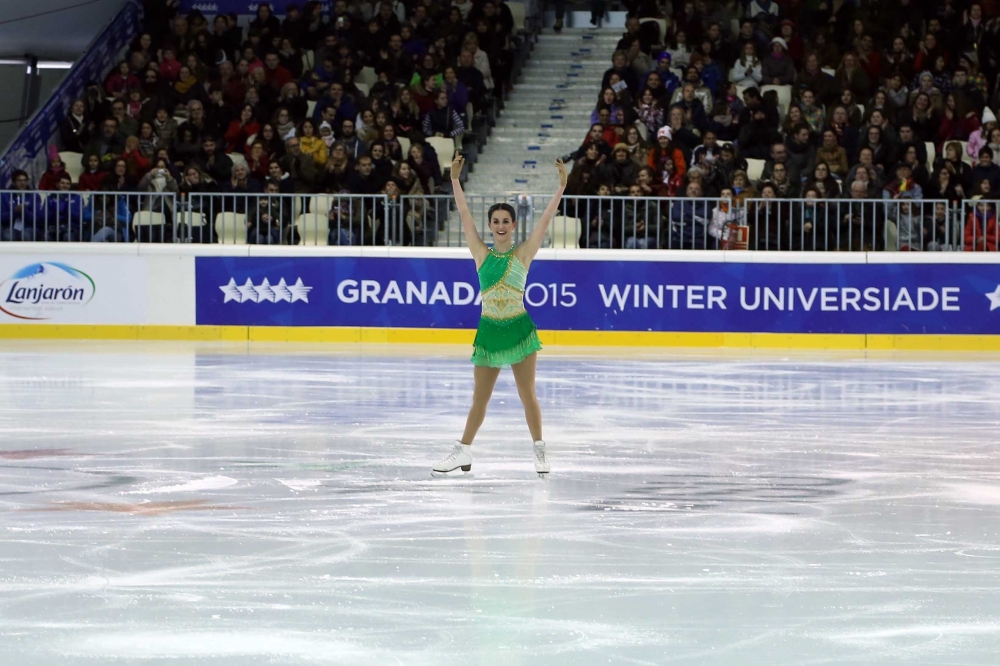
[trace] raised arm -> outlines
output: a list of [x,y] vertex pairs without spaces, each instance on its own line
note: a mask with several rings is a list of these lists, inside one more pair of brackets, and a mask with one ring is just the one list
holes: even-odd
[[560,158],[555,164],[558,171],[560,184],[558,189],[550,201],[528,239],[519,246],[518,255],[526,267],[537,253],[544,241],[550,223],[557,211],[568,180],[567,172],[563,162]]
[[460,178],[465,161],[460,152],[456,151],[451,167],[452,188],[457,208],[460,216],[468,247],[476,262],[477,267],[481,265],[489,251],[479,234],[461,185]]

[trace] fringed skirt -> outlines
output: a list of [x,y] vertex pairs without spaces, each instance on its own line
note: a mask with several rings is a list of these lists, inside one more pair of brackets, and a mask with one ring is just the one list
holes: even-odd
[[485,316],[481,317],[474,343],[474,351],[471,359],[474,365],[499,368],[519,363],[542,347],[538,337],[536,326],[526,311],[520,315],[508,320],[496,320]]

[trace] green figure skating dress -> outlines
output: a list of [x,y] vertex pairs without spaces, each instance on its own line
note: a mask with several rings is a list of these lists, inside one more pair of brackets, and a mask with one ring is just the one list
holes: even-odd
[[491,249],[478,271],[482,300],[482,313],[474,343],[473,363],[478,366],[499,367],[516,364],[542,348],[535,325],[524,307],[523,302],[528,269],[515,257],[513,249],[501,254]]

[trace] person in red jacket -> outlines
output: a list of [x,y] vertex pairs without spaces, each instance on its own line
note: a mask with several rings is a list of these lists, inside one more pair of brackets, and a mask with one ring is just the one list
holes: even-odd
[[89,154],[84,159],[85,171],[79,176],[78,189],[82,191],[97,191],[101,189],[102,183],[107,173],[101,169],[101,162],[99,156],[95,154]]
[[980,122],[977,112],[963,94],[954,91],[947,96],[937,135],[937,141],[940,146],[952,140],[963,141],[968,141],[972,132],[980,128]]
[[664,171],[664,163],[668,160],[672,161],[674,168],[674,173],[666,179],[679,178],[682,182],[687,170],[687,166],[682,151],[674,146],[672,142],[672,129],[668,126],[664,126],[657,131],[657,145],[649,151],[648,165],[656,170],[657,179],[663,181]]
[[58,185],[60,177],[69,175],[65,169],[62,160],[58,157],[52,157],[49,162],[49,167],[39,180],[38,189],[48,191],[54,191],[59,189]]
[[149,160],[141,153],[139,140],[138,137],[131,136],[126,139],[124,151],[120,157],[120,159],[125,161],[128,166],[130,176],[135,179],[141,179],[149,169]]
[[968,217],[964,232],[964,248],[966,252],[981,251],[997,252],[998,247],[998,230],[996,212],[992,204],[980,200]]
[[277,94],[285,84],[295,81],[294,78],[289,70],[280,64],[280,56],[274,51],[266,53],[264,60],[265,81]]
[[118,66],[107,78],[105,84],[105,92],[110,97],[123,97],[127,90],[140,87],[141,83],[136,75],[132,73],[128,61],[122,61]]
[[260,125],[255,119],[253,107],[249,104],[243,104],[239,118],[232,121],[225,133],[226,149],[227,154],[235,152],[245,154],[247,149],[247,142],[250,137],[260,132]]

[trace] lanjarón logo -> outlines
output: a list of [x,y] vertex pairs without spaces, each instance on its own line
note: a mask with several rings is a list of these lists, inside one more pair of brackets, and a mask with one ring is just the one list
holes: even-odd
[[47,320],[71,308],[83,307],[93,299],[96,293],[96,285],[93,279],[86,273],[63,263],[55,262],[41,262],[25,266],[0,284],[0,311],[16,318],[30,320]]

